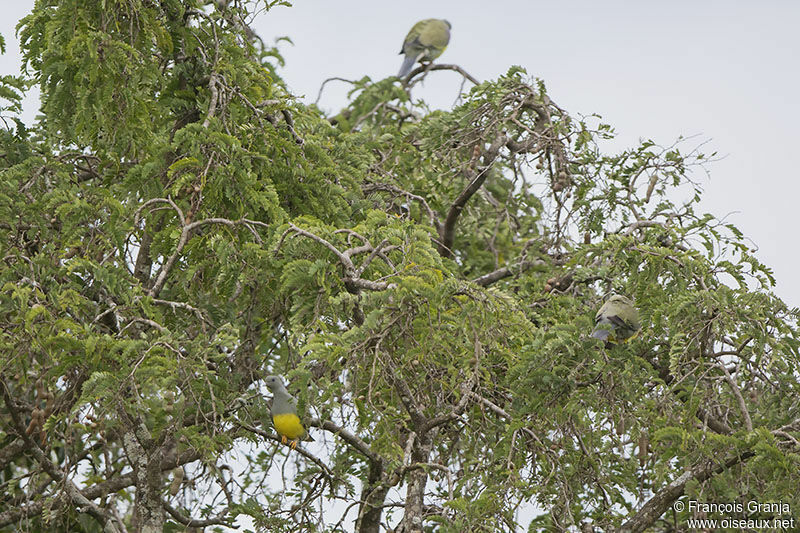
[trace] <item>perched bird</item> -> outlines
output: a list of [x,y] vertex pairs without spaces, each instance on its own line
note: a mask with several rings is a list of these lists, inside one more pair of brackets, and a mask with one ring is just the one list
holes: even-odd
[[634,337],[638,332],[640,328],[638,313],[630,299],[621,295],[612,295],[599,309],[595,317],[595,326],[591,337],[605,341],[607,345],[626,341]]
[[399,79],[405,77],[411,70],[416,61],[432,61],[441,55],[449,43],[451,23],[442,19],[425,19],[416,23],[411,29],[404,40],[400,54],[405,54],[405,58],[398,74]]
[[308,434],[297,414],[296,407],[296,400],[287,390],[280,376],[270,375],[265,380],[266,385],[273,394],[271,409],[272,420],[276,431],[281,435],[282,443],[286,444],[288,440],[292,449],[296,448],[297,444],[300,439],[313,440]]

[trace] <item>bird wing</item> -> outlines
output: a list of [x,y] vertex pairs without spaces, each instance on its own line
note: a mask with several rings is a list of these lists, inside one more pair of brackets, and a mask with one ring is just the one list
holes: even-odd
[[419,47],[419,37],[422,32],[424,27],[428,21],[428,19],[417,22],[417,23],[412,26],[404,40],[401,49],[400,53],[408,53],[408,49],[414,49],[410,47]]
[[621,317],[617,315],[612,315],[605,318],[609,321],[608,322],[612,323],[615,328],[634,329],[633,325],[626,321]]

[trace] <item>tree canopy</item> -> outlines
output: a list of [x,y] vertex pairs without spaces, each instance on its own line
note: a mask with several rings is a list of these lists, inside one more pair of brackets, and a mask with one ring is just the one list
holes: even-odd
[[[0,77],[0,257],[0,531],[175,531],[223,528],[239,523],[258,531],[458,532],[473,531],[674,531],[699,513],[672,505],[682,497],[704,502],[782,502],[800,511],[800,407],[798,314],[771,292],[775,280],[736,228],[696,209],[702,190],[693,177],[713,158],[682,142],[665,147],[649,140],[616,154],[602,149],[614,130],[596,117],[575,117],[519,66],[493,81],[474,80],[467,65],[418,65],[407,79],[357,80],[342,111],[330,116],[292,96],[280,74],[283,58],[248,26],[252,13],[283,1],[203,0],[40,0],[19,25],[25,75]],[[283,374],[315,441],[291,450],[272,429],[264,377]],[[607,347],[590,337],[595,311],[612,292],[634,299],[643,328],[631,342]],[[467,87],[451,110],[434,110],[412,95],[421,79],[431,84],[448,71],[463,76]],[[41,87],[41,114],[30,128],[13,118],[30,83]],[[775,509],[744,509],[740,518],[775,519]]]

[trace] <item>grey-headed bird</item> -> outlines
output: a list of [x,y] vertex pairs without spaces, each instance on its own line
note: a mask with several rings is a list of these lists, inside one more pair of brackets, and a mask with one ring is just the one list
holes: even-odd
[[308,434],[297,414],[296,404],[296,400],[287,390],[280,376],[270,375],[265,380],[265,384],[269,388],[273,395],[271,410],[272,421],[276,431],[281,435],[282,442],[286,444],[288,439],[293,450],[300,439],[313,440]]

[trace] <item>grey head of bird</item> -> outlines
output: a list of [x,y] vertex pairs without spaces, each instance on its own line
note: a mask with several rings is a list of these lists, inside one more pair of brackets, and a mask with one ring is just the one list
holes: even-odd
[[285,389],[285,387],[281,378],[281,377],[274,375],[270,375],[265,378],[265,384],[273,393],[276,389],[281,388]]
[[273,395],[271,410],[274,414],[278,413],[293,412],[296,405],[296,400],[287,390],[280,376],[272,375],[265,378],[265,385],[269,388]]
[[265,378],[265,384],[274,395],[281,395],[290,396],[287,390],[281,377],[274,375],[270,375]]

